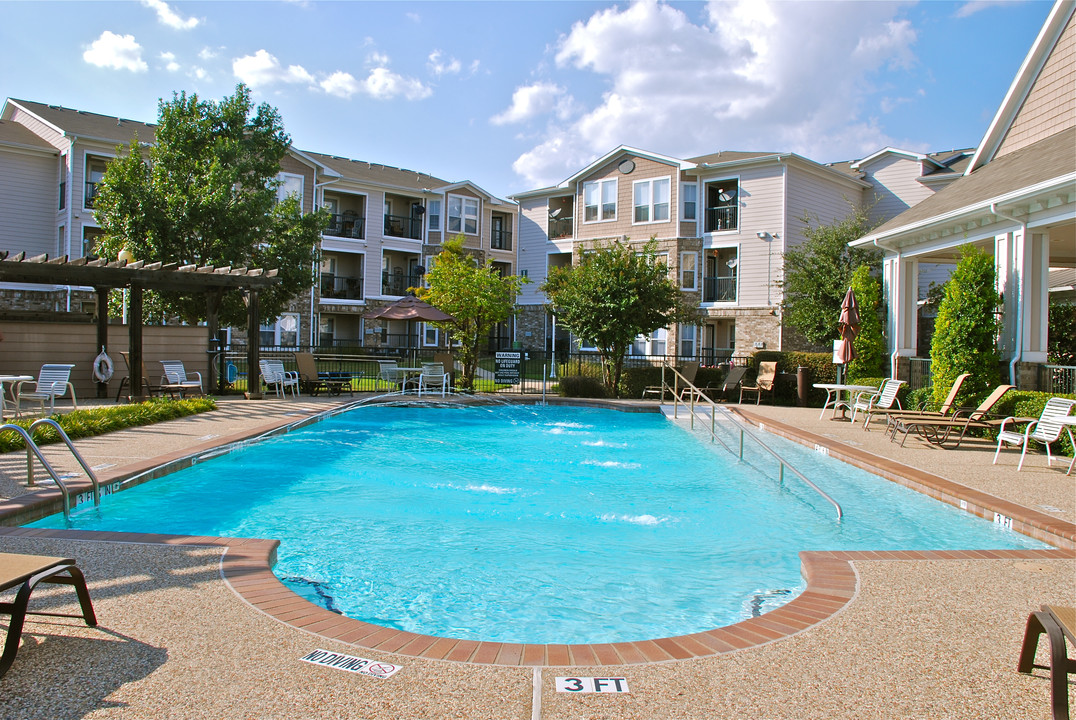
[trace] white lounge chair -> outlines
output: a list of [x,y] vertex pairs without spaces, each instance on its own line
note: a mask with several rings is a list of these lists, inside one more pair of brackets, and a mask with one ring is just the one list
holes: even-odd
[[[160,388],[162,393],[167,392],[172,397],[177,391],[182,398],[186,392],[195,392],[204,395],[201,372],[193,372],[189,374],[185,371],[183,362],[178,360],[162,360],[163,373]],[[190,375],[197,376],[196,380],[191,378]]]
[[23,400],[39,403],[43,415],[45,400],[49,402],[49,414],[54,414],[56,398],[63,397],[69,390],[74,409],[77,409],[77,400],[73,386],[70,382],[70,373],[75,364],[44,364],[41,368],[33,390],[23,389],[27,385],[36,381],[28,380],[19,381],[13,388],[15,400],[15,413],[17,418],[20,413]]
[[[1003,420],[998,436],[998,444],[993,461],[995,465],[1003,445],[1021,445],[1022,451],[1017,470],[1021,469],[1027,450],[1029,440],[1034,440],[1047,446],[1048,466],[1052,465],[1051,444],[1060,438],[1062,430],[1067,432],[1071,444],[1076,446],[1070,426],[1061,423],[1061,419],[1069,416],[1073,408],[1076,404],[1076,400],[1053,397],[1048,400],[1038,420],[1029,423],[1023,432],[1006,429],[1006,425],[1018,419],[1009,416]],[[1075,457],[1070,465],[1069,472],[1076,461]]]
[[424,363],[418,379],[418,393],[420,397],[424,390],[430,390],[439,387],[441,396],[444,397],[449,386],[449,376],[442,363]]
[[293,397],[298,397],[300,378],[299,372],[286,371],[282,361],[277,359],[261,359],[259,363],[263,380],[267,387],[274,387],[278,397],[286,397],[288,388],[291,388]]
[[904,381],[895,379],[887,379],[879,390],[875,392],[860,392],[856,397],[853,403],[853,413],[850,423],[854,424],[858,412],[862,411],[865,413],[864,430],[868,429],[872,415],[880,411],[887,410],[895,404],[900,409],[901,405],[897,397],[897,392]]

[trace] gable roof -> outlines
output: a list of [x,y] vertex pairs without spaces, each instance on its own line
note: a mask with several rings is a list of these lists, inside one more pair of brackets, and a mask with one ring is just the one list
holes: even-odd
[[682,170],[691,169],[695,163],[677,158],[635,148],[628,146],[622,145],[591,162],[568,178],[557,185],[558,188],[566,188],[595,169],[607,163],[619,154],[628,154],[652,160],[657,162],[674,166]]
[[303,151],[304,155],[338,173],[342,178],[375,185],[417,191],[433,191],[450,183],[425,173],[331,155],[308,151]]
[[129,144],[137,135],[138,141],[152,143],[155,138],[156,125],[59,106],[10,98],[8,102],[35,116],[65,136],[72,136],[121,144]]
[[1072,21],[1076,6],[1071,0],[1057,0],[1015,77],[965,172],[969,174],[993,160],[1005,139],[1061,36]]
[[0,145],[19,148],[46,151],[50,153],[58,153],[56,148],[22,125],[16,122],[5,120],[0,120]]

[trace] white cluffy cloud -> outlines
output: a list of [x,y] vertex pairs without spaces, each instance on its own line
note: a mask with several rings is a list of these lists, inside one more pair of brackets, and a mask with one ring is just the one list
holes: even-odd
[[135,39],[133,35],[119,35],[105,30],[89,47],[83,54],[84,61],[99,67],[136,72],[143,72],[147,70],[147,64],[142,58],[142,47]]
[[428,61],[427,66],[432,74],[439,77],[446,74],[458,74],[462,68],[460,61],[453,57],[445,58],[440,50],[434,50],[428,57]]
[[277,58],[261,48],[253,55],[248,55],[235,59],[232,66],[233,72],[241,81],[253,88],[265,87],[281,83],[294,84],[294,83],[311,84],[315,82],[314,77],[300,65],[291,65],[286,68],[281,65]]
[[181,67],[177,61],[174,53],[165,51],[167,52],[161,52],[158,57],[164,63],[165,69],[171,72],[177,72]]
[[422,99],[432,94],[432,90],[419,80],[403,76],[392,71],[387,67],[388,57],[377,53],[371,59],[378,65],[370,70],[365,78],[359,79],[346,71],[336,71],[326,75],[320,80],[300,65],[291,65],[286,68],[272,55],[263,49],[253,54],[233,60],[233,72],[237,78],[253,88],[263,88],[279,84],[300,84],[319,89],[327,94],[347,99],[357,94],[364,94],[375,99],[382,100],[402,97],[408,100]]
[[190,30],[196,27],[200,24],[200,19],[193,17],[183,18],[170,6],[162,0],[141,0],[142,5],[155,11],[160,22],[169,27],[179,30]]
[[[559,38],[554,48],[555,68],[542,72],[554,78],[516,89],[511,106],[491,120],[496,123],[536,121],[549,123],[536,146],[521,155],[514,164],[515,171],[536,186],[559,181],[590,160],[622,144],[682,157],[722,150],[793,151],[821,161],[852,157],[892,143],[870,114],[878,110],[867,104],[879,72],[902,73],[913,67],[916,32],[908,21],[898,19],[899,5],[892,3],[791,3],[768,0],[711,1],[699,21],[658,0],[643,0],[629,6],[600,10]],[[581,78],[603,89],[589,100],[573,85],[563,90],[555,74],[571,70],[572,83]],[[560,101],[572,99],[570,114]]]

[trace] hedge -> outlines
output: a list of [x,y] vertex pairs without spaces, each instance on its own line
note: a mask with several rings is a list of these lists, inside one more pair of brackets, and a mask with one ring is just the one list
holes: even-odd
[[[217,409],[211,397],[178,400],[154,399],[142,403],[77,410],[51,416],[72,440],[99,435],[131,427],[143,426]],[[23,449],[25,445],[22,435],[8,430],[0,435],[0,453]],[[33,432],[33,440],[38,446],[59,442],[59,435],[52,426],[40,426]],[[38,418],[16,420],[12,423],[28,429]]]

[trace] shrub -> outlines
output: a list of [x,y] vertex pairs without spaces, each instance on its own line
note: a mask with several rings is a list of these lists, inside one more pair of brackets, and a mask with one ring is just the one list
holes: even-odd
[[604,383],[598,378],[586,376],[568,376],[561,379],[559,383],[559,391],[562,396],[584,398],[604,398],[608,396]]
[[885,372],[886,345],[883,333],[883,318],[884,308],[881,282],[872,275],[870,266],[864,264],[859,266],[852,275],[851,287],[856,297],[859,308],[860,324],[859,332],[853,342],[857,357],[848,364],[849,378],[857,384],[872,384],[864,381],[869,377],[882,376]]
[[[155,399],[136,404],[102,407],[72,411],[51,416],[72,440],[99,435],[131,427],[142,426],[217,409],[213,399],[207,397],[178,400]],[[0,433],[0,453],[26,448],[22,436],[13,432]],[[35,430],[32,437],[36,444],[43,445],[61,441],[59,435],[52,426],[42,426]],[[27,431],[36,418],[13,421]]]
[[935,402],[943,402],[958,374],[971,373],[962,389],[969,394],[980,394],[997,385],[999,360],[996,345],[999,322],[995,312],[1000,298],[995,288],[995,273],[994,258],[983,251],[966,246],[959,262],[946,285],[945,296],[938,311],[931,346],[931,371]]

